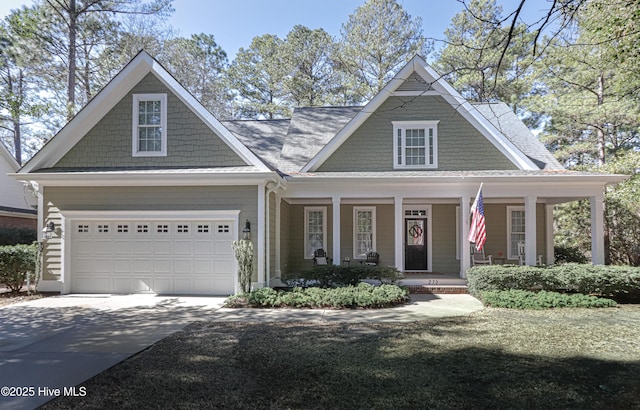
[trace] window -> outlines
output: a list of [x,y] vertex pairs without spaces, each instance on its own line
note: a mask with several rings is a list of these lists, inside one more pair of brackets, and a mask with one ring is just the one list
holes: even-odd
[[210,231],[210,225],[208,224],[198,224],[197,227],[197,232],[200,233],[209,233]]
[[367,252],[376,250],[376,235],[375,231],[376,219],[376,207],[354,207],[354,248],[354,259],[362,258],[366,258]]
[[167,98],[166,94],[134,94],[133,99],[133,156],[166,156],[167,152]]
[[156,233],[169,233],[169,225],[165,224],[156,224]]
[[137,233],[148,233],[149,231],[149,225],[147,224],[137,224]]
[[327,250],[325,240],[327,232],[326,207],[304,207],[305,216],[304,239],[305,259],[311,259],[314,255],[314,251],[321,249]]
[[511,207],[507,207],[507,219],[508,233],[507,244],[508,259],[518,259],[518,242],[525,240],[525,212],[524,207],[509,206]]
[[187,224],[178,224],[177,223],[176,228],[177,233],[189,233],[189,225]]
[[128,233],[129,231],[129,225],[127,224],[117,224],[116,227],[116,232],[119,233]]
[[437,168],[437,125],[439,121],[393,121],[394,143],[394,168],[399,169],[405,168],[416,169]]

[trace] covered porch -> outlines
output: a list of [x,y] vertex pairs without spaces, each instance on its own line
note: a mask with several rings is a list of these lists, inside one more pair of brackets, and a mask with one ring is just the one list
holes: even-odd
[[284,188],[267,195],[266,206],[270,209],[267,272],[269,281],[314,268],[313,251],[319,248],[325,249],[331,264],[346,265],[362,262],[367,251],[376,251],[380,256],[380,265],[395,267],[406,275],[406,280],[437,281],[464,280],[471,265],[471,248],[468,240],[470,208],[481,182],[485,185],[483,191],[487,229],[486,253],[492,255],[496,263],[518,263],[516,242],[521,241],[525,244],[526,264],[535,265],[540,254],[544,264],[552,264],[554,256],[553,229],[553,208],[556,204],[588,198],[591,203],[592,263],[604,264],[603,206],[605,180],[587,183],[574,175],[562,176],[539,174],[507,178],[492,176],[438,177],[433,176],[409,177],[390,176],[363,180],[330,175],[290,179]]

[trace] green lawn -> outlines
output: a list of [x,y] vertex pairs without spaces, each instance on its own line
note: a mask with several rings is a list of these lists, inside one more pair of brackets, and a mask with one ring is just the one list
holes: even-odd
[[617,308],[526,311],[489,309],[464,317],[426,320],[409,324],[227,323],[203,322],[194,324],[132,358],[86,382],[87,396],[83,398],[62,398],[44,408],[153,408],[332,409],[505,408],[640,409],[640,305],[623,305]]

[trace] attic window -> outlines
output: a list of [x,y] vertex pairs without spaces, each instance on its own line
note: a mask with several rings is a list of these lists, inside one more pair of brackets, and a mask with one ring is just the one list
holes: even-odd
[[394,159],[394,169],[422,169],[437,168],[437,125],[439,121],[393,121]]
[[132,137],[133,149],[133,156],[167,156],[167,94],[133,94],[133,133]]

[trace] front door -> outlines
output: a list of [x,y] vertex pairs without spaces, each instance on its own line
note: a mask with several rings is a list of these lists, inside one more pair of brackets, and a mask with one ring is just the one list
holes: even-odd
[[412,218],[410,219],[405,219],[405,271],[427,271],[427,218]]

